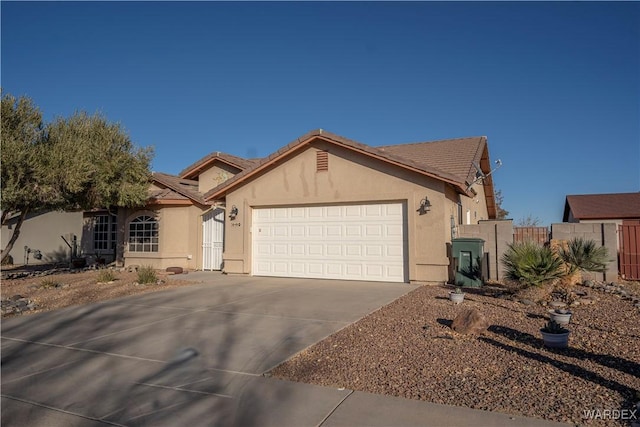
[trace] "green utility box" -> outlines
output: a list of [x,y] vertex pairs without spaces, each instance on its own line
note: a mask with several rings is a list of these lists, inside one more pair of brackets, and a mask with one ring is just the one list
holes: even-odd
[[479,287],[483,285],[482,276],[482,269],[484,253],[484,240],[479,238],[457,238],[452,240],[452,255],[454,261],[455,285],[464,286]]

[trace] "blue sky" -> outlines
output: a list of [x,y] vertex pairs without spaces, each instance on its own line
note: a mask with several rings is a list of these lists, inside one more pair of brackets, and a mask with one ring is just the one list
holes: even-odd
[[530,215],[547,224],[561,221],[566,194],[640,192],[640,2],[406,2],[398,3],[376,2],[11,2],[1,1],[1,84],[5,93],[31,96],[48,120],[80,110],[103,113],[109,120],[121,123],[138,146],[155,146],[154,170],[174,174],[214,150],[246,157],[265,156],[310,130],[321,128],[373,146],[480,135],[488,136],[491,160],[501,159],[504,166],[495,172],[494,181],[504,196],[503,206],[516,221]]

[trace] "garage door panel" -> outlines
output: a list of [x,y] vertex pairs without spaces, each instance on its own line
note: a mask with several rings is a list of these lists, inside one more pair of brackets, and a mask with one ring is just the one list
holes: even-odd
[[305,273],[305,269],[306,267],[304,262],[291,262],[290,265],[290,272],[296,275],[304,275]]
[[303,244],[294,244],[290,245],[290,254],[293,256],[304,256],[305,254],[305,245]]
[[365,234],[367,238],[378,238],[383,236],[383,226],[381,225],[369,225],[365,226]]
[[362,246],[358,245],[346,245],[346,254],[347,256],[356,257],[361,257],[363,249]]
[[388,245],[384,247],[385,251],[385,256],[390,257],[401,257],[403,253],[403,247],[399,245]]
[[364,207],[364,216],[367,217],[376,217],[378,218],[383,216],[383,210],[385,210],[383,206],[381,205],[368,205]]
[[311,256],[322,257],[323,255],[323,248],[324,246],[320,244],[310,244],[306,247],[308,248],[307,254]]
[[314,263],[310,261],[307,265],[308,277],[321,277],[321,276],[324,272],[324,267],[323,263],[319,262]]
[[343,272],[342,265],[337,263],[327,263],[326,266],[326,274],[331,277],[338,278],[336,277],[341,277],[343,276]]
[[360,264],[351,264],[347,263],[346,266],[345,272],[348,277],[353,278],[357,278],[355,279],[362,277],[363,271],[362,265]]
[[323,235],[323,227],[320,225],[314,225],[312,226],[308,226],[307,231],[308,229],[308,237],[312,238],[317,237],[322,237]]
[[292,237],[294,238],[301,237],[305,237],[306,233],[306,227],[302,225],[291,225],[290,228],[290,232]]
[[369,204],[365,205],[322,206],[254,209],[252,234],[253,250],[252,274],[259,275],[390,281],[404,281],[406,264],[404,249],[406,245],[403,221],[403,204]]
[[326,247],[326,254],[328,257],[337,256],[342,256],[343,252],[342,247],[343,249],[342,245],[332,244],[327,244]]
[[289,251],[289,246],[285,244],[276,244],[272,245],[272,250],[271,248],[270,254],[274,255],[275,256],[284,256],[288,255]]

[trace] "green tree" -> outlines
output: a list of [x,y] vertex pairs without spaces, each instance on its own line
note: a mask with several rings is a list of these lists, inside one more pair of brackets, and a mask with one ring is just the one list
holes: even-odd
[[496,219],[501,220],[506,219],[509,213],[510,212],[506,210],[502,207],[503,201],[503,196],[501,190],[495,190],[494,196],[495,200],[496,208]]
[[81,112],[67,118],[59,118],[48,124],[43,124],[41,112],[28,97],[17,99],[10,95],[2,95],[1,138],[2,179],[0,205],[3,226],[10,217],[17,215],[18,219],[11,238],[2,253],[2,261],[7,257],[19,235],[21,226],[28,213],[55,210],[63,210],[142,206],[147,199],[151,174],[149,169],[154,150],[150,148],[137,148],[119,124],[109,123],[106,118],[98,114],[91,116]]

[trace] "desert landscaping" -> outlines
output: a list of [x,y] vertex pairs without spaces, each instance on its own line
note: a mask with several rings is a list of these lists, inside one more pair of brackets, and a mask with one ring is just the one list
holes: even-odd
[[[453,405],[583,425],[629,425],[631,420],[612,420],[605,410],[615,410],[631,419],[640,409],[640,311],[636,295],[640,295],[640,284],[631,282],[618,285],[588,282],[588,286],[576,285],[570,293],[551,295],[552,299],[569,303],[573,315],[568,327],[571,331],[568,349],[550,349],[543,345],[540,330],[546,323],[550,306],[548,302],[536,303],[514,297],[504,286],[488,286],[475,290],[467,290],[463,304],[453,304],[448,297],[451,286],[422,286],[297,355],[271,372],[273,376],[285,379]],[[475,307],[487,320],[488,328],[481,334],[461,334],[451,329],[452,320],[461,313]]]

